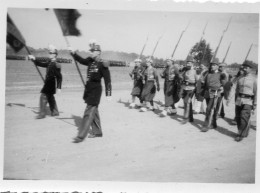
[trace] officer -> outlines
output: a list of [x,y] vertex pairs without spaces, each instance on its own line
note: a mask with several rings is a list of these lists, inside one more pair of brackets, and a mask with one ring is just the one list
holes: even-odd
[[177,111],[174,104],[175,104],[176,101],[174,101],[174,79],[176,74],[178,74],[178,69],[177,64],[174,64],[174,60],[172,58],[168,58],[166,61],[166,67],[163,72],[162,71],[161,77],[165,79],[164,84],[165,105],[165,109],[161,112],[161,116],[166,116],[167,114],[172,115],[177,113]]
[[182,124],[186,124],[188,121],[193,122],[192,100],[192,98],[194,93],[195,87],[197,80],[196,72],[194,69],[194,60],[192,56],[188,56],[186,61],[187,63],[185,69],[186,69],[184,73],[183,74],[183,83],[182,90],[183,88],[182,96],[184,104],[184,118],[182,122]]
[[[90,42],[90,48],[91,56],[84,59],[75,52],[72,48],[68,48],[71,52],[71,53],[75,60],[84,65],[88,67],[87,72],[87,79],[84,92],[83,99],[87,105],[84,113],[82,123],[78,131],[78,134],[76,138],[75,137],[73,143],[78,143],[83,141],[88,134],[88,138],[98,137],[102,137],[101,123],[98,109],[98,105],[99,105],[102,92],[101,78],[103,77],[105,82],[106,95],[110,101],[111,99],[111,90],[112,88],[111,83],[110,72],[108,66],[109,66],[108,62],[103,61],[100,57],[101,53],[101,49],[99,45],[94,42]],[[90,127],[93,129],[90,131]]]
[[[139,110],[142,112],[146,112],[148,109],[148,108],[153,111],[154,109],[154,105],[153,100],[156,93],[156,88],[158,92],[160,90],[159,79],[157,71],[153,66],[152,68],[152,63],[153,63],[152,59],[148,58],[146,61],[147,68],[146,69],[144,72],[144,78],[145,82],[143,90],[141,96],[142,101],[144,101],[143,107]],[[155,85],[156,82],[156,87]]]
[[211,61],[210,65],[210,69],[211,69],[202,82],[203,84],[204,82],[204,87],[205,95],[204,95],[207,104],[205,121],[204,125],[201,131],[206,132],[210,129],[217,128],[217,121],[216,123],[218,110],[217,107],[217,103],[220,98],[221,93],[223,90],[223,86],[225,83],[225,78],[222,73],[221,74],[218,70],[219,66],[219,61],[216,57]]
[[234,139],[238,142],[240,141],[245,137],[247,137],[249,132],[250,124],[251,111],[253,111],[256,109],[257,101],[257,83],[256,79],[253,75],[253,72],[254,68],[253,64],[246,61],[245,61],[242,66],[244,71],[244,76],[243,76],[238,80],[236,90],[236,100],[235,104],[236,104],[235,110],[237,126],[238,130],[238,136]]
[[36,119],[40,119],[45,118],[46,114],[46,107],[48,102],[49,104],[50,109],[51,113],[51,116],[57,116],[60,114],[59,113],[54,95],[55,93],[56,95],[56,87],[58,94],[61,90],[62,81],[61,66],[61,65],[57,63],[57,58],[58,52],[56,48],[52,45],[49,45],[48,49],[49,53],[49,59],[45,60],[46,61],[35,58],[36,57],[32,55],[29,55],[28,58],[34,61],[35,65],[39,66],[40,67],[46,68],[46,74],[44,83],[43,87],[41,91],[40,100],[40,110],[39,114],[36,118]]
[[134,80],[132,92],[131,91],[132,99],[132,103],[130,104],[130,108],[134,108],[136,106],[135,99],[137,97],[138,97],[140,101],[140,105],[137,106],[141,106],[142,104],[141,95],[143,87],[143,74],[142,76],[143,69],[141,65],[141,58],[140,60],[139,58],[135,60],[135,66],[132,72],[128,74],[131,76],[130,77]]

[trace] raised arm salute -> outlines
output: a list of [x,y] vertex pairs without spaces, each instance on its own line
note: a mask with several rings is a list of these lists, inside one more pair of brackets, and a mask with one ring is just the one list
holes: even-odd
[[78,143],[83,141],[86,138],[87,134],[89,138],[98,137],[102,137],[103,134],[101,128],[100,116],[99,115],[98,106],[100,102],[102,91],[101,79],[104,78],[106,91],[106,95],[110,100],[111,96],[111,92],[112,88],[111,83],[110,72],[108,66],[109,66],[108,62],[103,61],[100,57],[101,53],[100,45],[93,43],[89,45],[90,47],[91,56],[85,59],[80,56],[74,51],[70,48],[69,49],[73,57],[80,63],[84,65],[88,66],[87,75],[87,79],[84,93],[83,98],[87,106],[83,116],[83,120],[76,138],[75,137],[73,143]]

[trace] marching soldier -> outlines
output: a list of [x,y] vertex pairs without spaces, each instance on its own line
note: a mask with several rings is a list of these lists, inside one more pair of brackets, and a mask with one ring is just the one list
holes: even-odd
[[211,62],[210,67],[211,69],[202,82],[204,83],[205,94],[204,96],[206,100],[207,106],[206,112],[205,123],[201,131],[206,132],[210,129],[217,128],[217,121],[216,123],[218,110],[217,108],[217,104],[220,99],[221,92],[223,91],[223,86],[225,83],[225,76],[223,76],[223,74],[218,71],[219,60],[215,57]]
[[[100,101],[102,90],[101,79],[104,78],[106,91],[107,100],[111,100],[111,90],[112,88],[111,83],[110,72],[108,66],[109,66],[108,62],[103,61],[100,57],[101,53],[101,47],[95,43],[91,43],[90,48],[91,56],[84,59],[71,49],[73,48],[68,48],[71,52],[72,56],[80,63],[88,67],[87,72],[87,80],[84,93],[83,98],[87,106],[84,113],[82,123],[78,130],[78,134],[76,138],[75,137],[73,143],[78,143],[83,141],[88,134],[88,138],[98,137],[102,137],[102,134],[100,118],[98,108]],[[93,129],[90,131],[90,127]]]
[[143,68],[141,66],[141,61],[140,59],[136,59],[135,62],[135,67],[131,73],[129,74],[132,79],[134,80],[134,83],[133,88],[131,93],[132,97],[132,103],[130,104],[130,108],[134,108],[136,106],[135,99],[137,97],[138,97],[140,101],[140,105],[138,106],[142,105],[141,95],[143,87],[143,78],[142,74],[143,72]]
[[[149,108],[150,110],[154,110],[154,106],[153,99],[157,90],[158,91],[160,90],[159,79],[156,69],[152,67],[152,63],[153,63],[152,59],[148,58],[146,61],[147,67],[145,71],[144,72],[145,82],[143,90],[141,96],[142,101],[144,101],[143,107],[139,110],[142,112],[146,112],[149,105],[150,102],[150,106]],[[155,85],[156,82],[156,87]]]
[[46,74],[43,89],[42,87],[40,98],[40,110],[39,115],[35,118],[40,119],[45,118],[46,114],[46,107],[48,102],[49,104],[50,109],[51,113],[51,116],[59,116],[59,113],[54,95],[55,93],[56,95],[56,88],[58,93],[60,92],[62,83],[61,65],[57,63],[57,58],[58,52],[56,48],[52,45],[49,45],[48,52],[49,50],[49,59],[45,61],[43,60],[39,60],[32,55],[29,55],[28,58],[35,61],[35,65],[39,66],[40,67],[46,68]]
[[200,75],[197,82],[195,91],[196,105],[194,108],[194,114],[205,113],[203,102],[204,100],[202,85],[201,83],[203,79],[204,79],[208,72],[208,70],[206,66],[204,65],[206,64],[201,63],[199,67]]
[[178,69],[177,65],[172,62],[174,62],[172,58],[168,58],[166,61],[167,64],[165,69],[164,70],[161,75],[161,77],[165,79],[164,84],[165,105],[165,109],[162,111],[161,116],[165,116],[168,114],[170,115],[178,113],[175,107],[175,102],[178,102],[174,100],[174,91],[175,93],[174,86],[174,79],[175,77],[178,73]]
[[238,136],[234,139],[238,142],[242,140],[243,138],[248,136],[249,131],[250,127],[250,123],[251,111],[253,111],[256,109],[257,101],[257,83],[256,79],[253,75],[252,73],[254,68],[253,64],[249,63],[246,60],[243,64],[244,76],[243,76],[238,80],[236,90],[236,103],[235,111],[237,124],[238,132]]
[[[235,86],[236,85],[237,85],[238,80],[243,77],[244,73],[243,66],[241,65],[238,72],[235,76],[231,82],[232,83],[231,87],[232,86],[230,90],[231,93],[232,91]],[[237,124],[236,119],[236,118],[235,116],[231,123],[234,125],[235,125]],[[237,95],[236,94],[238,93],[234,92],[235,94],[234,93],[235,98],[234,96],[235,102],[236,102]],[[227,105],[229,105],[231,98],[232,98],[234,97],[230,97],[228,101],[227,99]]]
[[223,91],[222,91],[217,104],[217,109],[219,109],[219,113],[218,111],[220,117],[223,118],[225,117],[224,107],[223,100],[228,100],[227,96],[230,95],[227,93],[229,93],[231,88],[230,83],[229,81],[231,77],[229,76],[232,76],[228,74],[226,70],[227,63],[226,65],[226,63],[222,63],[220,64],[219,65],[219,72],[221,72],[222,73],[223,81],[225,81],[224,85],[223,86]]
[[186,124],[188,121],[193,122],[192,100],[192,98],[194,93],[195,87],[197,80],[196,72],[193,67],[194,63],[194,60],[192,56],[188,56],[186,61],[187,63],[185,68],[186,70],[183,74],[183,86],[182,96],[184,104],[184,118],[182,122],[182,124]]

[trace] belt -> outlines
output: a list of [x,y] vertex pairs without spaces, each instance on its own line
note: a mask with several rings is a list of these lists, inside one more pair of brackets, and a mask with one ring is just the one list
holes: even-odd
[[197,84],[195,83],[184,82],[182,83],[186,86],[195,86]]
[[101,80],[89,80],[86,82],[93,83],[101,83]]
[[239,93],[238,96],[242,98],[247,98],[252,99],[254,95],[250,95]]

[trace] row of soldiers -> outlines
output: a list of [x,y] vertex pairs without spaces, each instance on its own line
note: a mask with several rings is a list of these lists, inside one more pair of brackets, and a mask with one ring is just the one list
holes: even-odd
[[[256,79],[253,75],[254,66],[246,61],[242,65],[237,75],[234,77],[227,73],[226,68],[227,64],[223,63],[219,63],[219,59],[215,58],[211,61],[208,68],[201,63],[199,67],[195,67],[195,61],[192,56],[188,56],[186,60],[186,65],[183,67],[175,63],[171,57],[166,60],[166,67],[160,75],[153,66],[153,62],[151,58],[147,59],[144,65],[140,59],[135,59],[135,66],[130,75],[134,82],[133,88],[131,93],[132,97],[132,103],[130,104],[130,108],[139,107],[141,112],[144,112],[148,110],[154,110],[154,101],[153,101],[156,91],[160,91],[159,76],[164,79],[164,109],[161,113],[161,116],[174,115],[178,112],[176,109],[181,98],[183,99],[184,109],[182,124],[186,124],[188,122],[193,122],[193,113],[192,98],[195,96],[196,103],[195,112],[200,113],[201,106],[205,100],[207,105],[204,124],[200,131],[206,132],[210,129],[217,129],[218,113],[223,119],[225,115],[224,110],[223,99],[225,99],[228,106],[233,97],[235,98],[235,116],[234,121],[236,122],[238,130],[238,134],[235,139],[237,141],[241,141],[243,138],[248,136],[251,113],[256,109],[257,99],[257,84]],[[136,98],[139,98],[141,104],[136,104]]]

